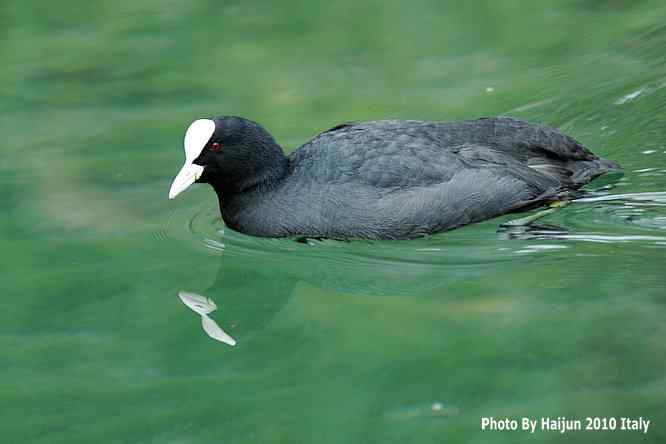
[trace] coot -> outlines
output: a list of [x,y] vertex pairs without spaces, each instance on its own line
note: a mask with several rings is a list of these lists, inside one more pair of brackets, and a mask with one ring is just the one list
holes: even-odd
[[508,117],[498,117],[456,122],[442,122],[389,120],[341,124],[321,133],[287,156],[269,132],[257,123],[240,117],[222,116],[216,118],[195,120],[187,129],[184,141],[186,161],[170,188],[169,199],[175,197],[195,182],[211,184],[218,197],[222,218],[228,227],[249,235],[269,237],[299,236],[341,239],[408,239],[439,232],[561,199],[598,176],[620,167],[615,163],[596,156],[577,141],[553,128]]

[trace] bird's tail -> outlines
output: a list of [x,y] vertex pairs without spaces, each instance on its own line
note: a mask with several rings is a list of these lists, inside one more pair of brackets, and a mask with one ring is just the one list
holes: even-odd
[[573,174],[572,174],[571,179],[575,187],[580,187],[584,185],[598,177],[608,173],[622,173],[622,168],[617,162],[599,157],[591,160],[570,162],[569,166]]

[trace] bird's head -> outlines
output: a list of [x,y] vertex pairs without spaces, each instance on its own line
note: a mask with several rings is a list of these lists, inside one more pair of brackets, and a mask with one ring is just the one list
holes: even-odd
[[229,192],[241,191],[264,181],[269,181],[281,174],[286,160],[280,147],[266,130],[258,124],[244,118],[229,116],[223,116],[215,118],[195,120],[187,129],[184,139],[185,163],[172,183],[168,198],[173,199],[188,188],[194,183],[210,183],[218,192],[231,191]]

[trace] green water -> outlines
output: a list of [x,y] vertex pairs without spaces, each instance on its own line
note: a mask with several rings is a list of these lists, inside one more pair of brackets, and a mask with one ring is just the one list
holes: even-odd
[[[2,136],[0,163],[0,290],[0,442],[7,443],[374,443],[665,442],[666,433],[666,4],[661,0],[410,2],[220,2],[204,1],[30,2],[6,0],[0,4],[0,128]],[[183,160],[182,135],[192,119],[219,114],[238,114],[263,123],[289,151],[316,133],[344,121],[395,118],[446,120],[505,114],[556,125],[626,169],[623,177],[591,185],[592,201],[574,203],[543,219],[552,229],[528,232],[497,232],[505,217],[424,239],[399,242],[297,242],[249,238],[224,228],[213,192],[202,185],[173,201],[166,200],[170,182]],[[482,432],[482,417],[640,417],[651,420],[649,432]],[[179,301],[181,289],[212,298],[220,309],[210,315],[239,343],[234,348],[208,338],[198,316]]]

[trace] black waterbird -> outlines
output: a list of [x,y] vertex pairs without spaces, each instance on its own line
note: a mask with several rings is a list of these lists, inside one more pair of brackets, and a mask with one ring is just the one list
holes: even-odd
[[249,235],[268,237],[301,236],[323,238],[409,239],[443,231],[565,198],[571,193],[600,175],[620,167],[614,162],[598,157],[574,139],[553,128],[508,117],[499,117],[457,122],[442,122],[389,120],[341,124],[321,133],[287,156],[269,132],[257,123],[240,117],[222,116],[194,121],[187,130],[184,141],[186,162],[171,186],[169,197],[174,198],[194,182],[209,183],[217,194],[223,220],[228,227]]

